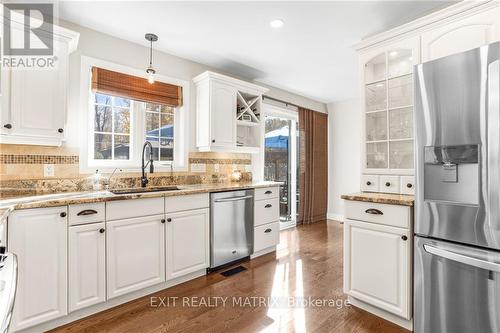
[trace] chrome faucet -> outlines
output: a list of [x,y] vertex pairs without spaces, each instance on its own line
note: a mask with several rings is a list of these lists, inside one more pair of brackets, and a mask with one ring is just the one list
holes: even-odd
[[[150,174],[154,172],[153,159],[153,149],[152,144],[148,141],[146,141],[143,146],[142,153],[142,164],[141,169],[142,167],[141,187],[146,187],[148,183],[148,180],[145,171],[146,168],[149,164],[150,171],[149,169]],[[144,156],[146,147],[149,147],[149,161],[145,164]]]

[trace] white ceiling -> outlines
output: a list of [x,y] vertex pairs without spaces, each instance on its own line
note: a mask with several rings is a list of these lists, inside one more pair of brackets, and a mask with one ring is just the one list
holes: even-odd
[[[230,73],[284,89],[323,102],[328,102],[356,97],[358,90],[357,57],[352,46],[365,37],[409,21],[450,4],[442,1],[347,1],[325,2],[212,2],[119,1],[70,1],[60,2],[59,13],[61,18],[120,38],[145,45],[144,34],[149,31],[159,35],[159,41],[155,45],[156,49],[214,67]],[[272,29],[268,23],[275,18],[281,18],[286,24],[280,29]]]

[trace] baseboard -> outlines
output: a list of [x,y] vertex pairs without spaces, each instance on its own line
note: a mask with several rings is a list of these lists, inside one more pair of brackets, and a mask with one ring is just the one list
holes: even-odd
[[276,246],[271,246],[271,247],[258,251],[254,253],[249,257],[252,259],[253,259],[260,256],[276,251]]
[[405,319],[383,310],[364,302],[350,296],[348,296],[348,300],[350,304],[354,306],[362,309],[384,319],[404,328],[410,331],[413,331],[413,319],[407,320]]
[[332,220],[334,220],[340,222],[344,222],[344,218],[343,214],[331,213],[327,213],[327,219]]

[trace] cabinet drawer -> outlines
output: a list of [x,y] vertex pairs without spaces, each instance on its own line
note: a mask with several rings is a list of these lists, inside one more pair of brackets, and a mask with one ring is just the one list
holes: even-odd
[[273,186],[275,187],[260,188],[256,188],[255,191],[255,200],[260,200],[274,198],[278,198],[279,194],[279,186]]
[[266,224],[254,228],[254,253],[278,244],[279,242],[279,222],[275,222],[273,223]]
[[145,216],[154,215],[164,214],[164,197],[159,197],[157,198],[149,198],[128,200],[124,200],[109,202],[106,203],[106,216],[108,221],[129,218]]
[[78,225],[105,221],[105,202],[99,203],[81,204],[73,205],[69,205],[69,225]]
[[361,184],[361,190],[367,192],[378,192],[379,190],[379,177],[376,175],[362,175]]
[[279,220],[279,201],[278,197],[273,199],[265,200],[259,200],[254,202],[254,226],[257,226],[277,221]]
[[402,176],[400,182],[400,192],[401,194],[414,195],[415,193],[415,188],[414,177],[412,176]]
[[380,176],[379,181],[379,190],[380,192],[389,193],[399,193],[400,189],[399,183],[399,176]]
[[205,208],[209,207],[209,193],[200,193],[202,194],[185,195],[173,196],[165,197],[165,212],[170,213],[168,212],[173,212]]
[[387,225],[405,228],[409,228],[411,219],[411,207],[399,205],[394,205],[355,201],[345,201],[345,218],[361,221],[371,222],[379,224]]

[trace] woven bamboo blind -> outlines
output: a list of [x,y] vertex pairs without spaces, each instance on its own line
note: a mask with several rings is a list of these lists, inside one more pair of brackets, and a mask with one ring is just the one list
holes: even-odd
[[144,78],[121,73],[96,67],[92,67],[92,91],[131,99],[146,102],[165,104],[171,106],[176,107],[182,105],[182,87],[157,81],[151,84]]

